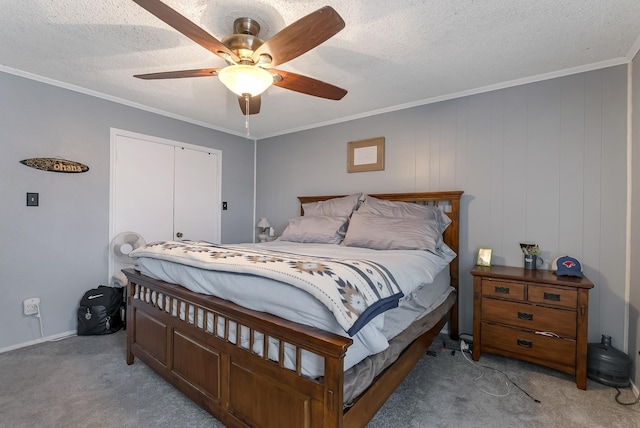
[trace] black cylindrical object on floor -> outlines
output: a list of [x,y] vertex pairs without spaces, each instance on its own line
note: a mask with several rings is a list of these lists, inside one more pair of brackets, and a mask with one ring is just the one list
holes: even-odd
[[612,346],[611,340],[611,336],[606,335],[602,335],[601,343],[588,343],[587,362],[587,377],[602,384],[614,387],[626,387],[630,385],[630,375],[632,362],[628,355]]

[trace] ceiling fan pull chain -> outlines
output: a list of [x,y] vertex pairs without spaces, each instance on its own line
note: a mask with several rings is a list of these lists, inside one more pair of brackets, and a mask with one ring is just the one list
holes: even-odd
[[245,118],[246,138],[250,139],[249,123],[250,105],[250,95],[248,94],[244,94],[245,102]]

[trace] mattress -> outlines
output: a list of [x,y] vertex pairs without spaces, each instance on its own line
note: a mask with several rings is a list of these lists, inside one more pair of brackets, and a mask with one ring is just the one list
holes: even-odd
[[[384,264],[395,277],[404,294],[397,307],[377,316],[352,337],[354,344],[348,348],[344,363],[346,371],[368,356],[381,352],[389,347],[389,341],[417,319],[444,301],[451,292],[448,264],[456,254],[447,247],[443,248],[442,256],[424,251],[401,250],[383,251],[326,244],[304,244],[275,241],[268,243],[246,245],[321,257],[337,257],[370,260]],[[252,275],[213,271],[152,258],[141,257],[136,260],[136,268],[146,276],[181,285],[195,292],[217,296],[253,310],[265,312],[299,323],[309,325],[344,336],[349,336],[337,322],[329,310],[309,294],[299,289],[277,281]],[[322,359],[310,353],[302,352],[302,374],[312,377],[322,376],[324,365]],[[285,355],[285,366],[295,367],[294,355]],[[180,316],[193,319],[194,313],[185,314],[185,308],[179,308]],[[269,355],[272,350],[277,356],[277,343],[269,344]],[[258,336],[254,345],[259,350],[263,348]],[[235,337],[234,325],[230,327],[230,336]]]

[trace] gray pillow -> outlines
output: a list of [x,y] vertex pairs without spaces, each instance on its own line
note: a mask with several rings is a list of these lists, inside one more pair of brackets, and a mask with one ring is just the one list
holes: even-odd
[[339,217],[323,216],[305,216],[307,215],[290,219],[288,225],[280,236],[280,240],[286,241],[306,243],[317,243],[338,244],[342,242],[347,228],[348,216]]
[[413,203],[382,200],[371,196],[366,196],[365,200],[357,210],[362,213],[374,214],[387,217],[400,218],[419,218],[434,221],[436,221],[442,234],[452,222],[450,218],[441,210],[438,207]]
[[354,212],[349,222],[349,226],[342,245],[382,250],[427,250],[437,254],[442,242],[440,228],[435,221],[417,218],[388,217],[367,213],[363,213],[359,210]]
[[355,209],[359,206],[362,195],[362,193],[358,193],[343,197],[330,199],[328,200],[302,204],[305,216],[320,216],[343,217],[349,217]]

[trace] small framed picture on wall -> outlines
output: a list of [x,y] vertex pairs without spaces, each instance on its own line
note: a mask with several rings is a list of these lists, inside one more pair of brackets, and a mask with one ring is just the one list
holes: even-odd
[[492,249],[481,248],[478,252],[477,261],[476,265],[481,266],[491,266]]
[[370,139],[357,141],[352,141],[348,143],[347,164],[347,173],[384,170],[384,157],[385,151],[384,147],[385,137],[379,137]]

